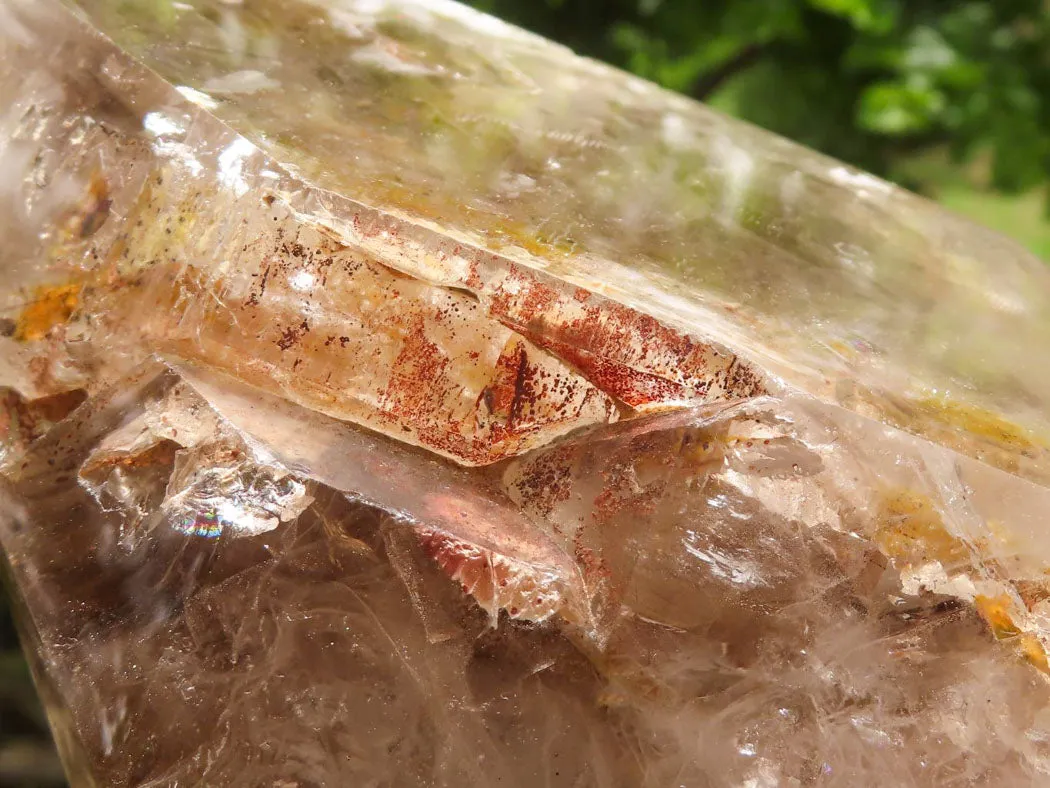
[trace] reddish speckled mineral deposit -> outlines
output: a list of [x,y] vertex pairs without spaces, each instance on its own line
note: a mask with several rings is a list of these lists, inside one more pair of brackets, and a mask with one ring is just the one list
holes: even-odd
[[1050,784],[1050,273],[1021,249],[902,190],[445,0],[0,0],[0,537],[25,646],[71,781],[75,786],[536,786],[576,788],[706,786],[1022,786]]

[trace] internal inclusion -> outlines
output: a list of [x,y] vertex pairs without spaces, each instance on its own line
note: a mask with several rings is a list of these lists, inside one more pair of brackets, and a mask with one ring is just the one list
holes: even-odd
[[[465,468],[201,368],[152,362],[74,411],[29,448],[8,475],[3,533],[45,657],[98,779],[129,785],[141,780],[233,783],[243,770],[252,780],[312,776],[324,785],[349,776],[407,785],[426,779],[449,785],[523,784],[564,775],[590,784],[636,786],[774,775],[808,781],[827,771],[848,784],[886,770],[896,781],[950,775],[973,781],[989,771],[1021,782],[1040,774],[1047,697],[1042,646],[1011,606],[1014,592],[1036,612],[1047,595],[1043,582],[990,581],[999,569],[965,539],[952,534],[920,471],[927,446],[905,434],[865,455],[855,448],[883,429],[796,398],[758,398],[733,405],[660,412],[562,439],[539,450],[483,468]],[[124,697],[115,749],[100,737],[98,692]],[[1007,476],[973,462],[963,479],[1011,496]],[[295,743],[310,761],[258,754],[258,735]],[[350,730],[356,759],[324,736]],[[160,711],[171,737],[151,739]],[[76,605],[55,606],[73,592]]]
[[[18,196],[43,232],[17,231],[5,255],[13,295],[30,295],[5,323],[4,543],[62,698],[96,769],[115,782],[201,780],[226,785],[245,759],[261,770],[296,767],[283,756],[251,761],[254,725],[304,747],[334,780],[341,767],[378,780],[392,761],[404,772],[389,782],[522,780],[567,775],[585,784],[659,785],[721,778],[756,785],[838,779],[1023,780],[1046,770],[1047,554],[1041,535],[1047,490],[929,442],[791,391],[738,354],[533,268],[306,185],[156,79],[71,24],[54,44],[84,72],[52,71],[46,59],[15,88],[12,158],[28,170]],[[385,701],[363,744],[319,747],[295,720],[315,730],[369,710]],[[116,664],[129,700],[118,727],[99,726],[97,686],[112,686]],[[990,442],[1004,466],[1026,438],[993,422]],[[151,745],[160,708],[177,737]],[[558,740],[574,730],[590,731],[574,755]],[[328,688],[331,695],[297,707],[290,699]],[[217,688],[215,699],[193,696],[201,680]],[[394,735],[410,719],[423,720],[410,736]]]

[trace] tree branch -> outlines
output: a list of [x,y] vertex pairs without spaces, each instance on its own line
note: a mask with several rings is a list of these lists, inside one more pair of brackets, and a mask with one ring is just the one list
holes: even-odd
[[714,70],[698,78],[687,92],[689,96],[701,101],[705,100],[727,81],[732,77],[753,65],[766,53],[766,47],[755,42],[745,47],[733,57]]

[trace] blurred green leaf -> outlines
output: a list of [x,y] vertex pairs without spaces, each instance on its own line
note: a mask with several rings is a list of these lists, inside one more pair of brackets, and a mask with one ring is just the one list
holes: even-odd
[[[709,0],[547,0],[541,4],[517,0],[476,0],[477,4],[505,18],[664,85],[690,95],[876,174],[892,178],[898,161],[923,150],[946,150],[957,166],[970,166],[981,151],[990,153],[981,185],[1011,193],[1046,185],[1050,179],[1050,10],[1046,0]],[[909,180],[906,185],[936,194],[938,183]]]
[[992,185],[1001,191],[1012,194],[1024,192],[1034,188],[1045,180],[1046,175],[1039,167],[1033,165],[1043,159],[1047,152],[1047,143],[1039,128],[1025,116],[1019,116],[1011,122],[1007,118],[1000,124],[994,142],[994,154],[992,170]]
[[899,9],[897,3],[892,0],[809,0],[811,6],[825,12],[846,18],[859,30],[875,33],[886,33],[892,29],[896,21]]
[[894,82],[882,82],[867,87],[861,96],[858,108],[858,123],[864,128],[877,133],[895,135],[928,130],[937,122],[938,116],[945,110],[946,100],[945,95],[925,81],[915,81],[911,84],[902,84]]

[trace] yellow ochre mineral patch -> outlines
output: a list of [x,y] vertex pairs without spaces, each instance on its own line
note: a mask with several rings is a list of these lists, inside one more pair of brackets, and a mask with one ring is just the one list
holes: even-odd
[[933,561],[939,561],[947,567],[967,560],[969,552],[964,542],[950,533],[945,527],[940,513],[929,497],[907,489],[899,489],[888,492],[880,504],[877,528],[873,538],[879,548],[886,556],[907,566],[917,566]]
[[991,411],[944,397],[927,397],[915,403],[921,411],[945,424],[970,434],[978,436],[1005,448],[1027,451],[1045,448],[1042,442],[1024,428],[1009,421]]
[[79,304],[81,284],[65,284],[64,285],[40,286],[34,289],[31,300],[23,309],[17,320],[14,335],[15,339],[21,341],[34,341],[42,339],[56,326],[67,322]]

